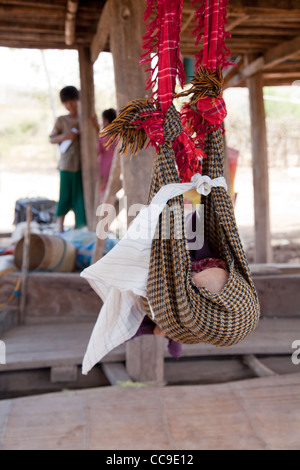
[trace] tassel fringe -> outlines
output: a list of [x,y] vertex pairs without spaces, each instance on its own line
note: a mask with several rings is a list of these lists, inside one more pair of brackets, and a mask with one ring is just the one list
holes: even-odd
[[121,141],[120,152],[126,155],[127,153],[136,154],[145,147],[147,139],[147,135],[143,127],[139,125],[144,114],[148,115],[153,113],[156,111],[156,107],[151,99],[140,99],[132,101],[125,106],[121,108],[119,113],[116,119],[100,133],[99,138],[108,137],[108,139],[105,145],[108,148],[118,141]]
[[221,96],[223,80],[222,75],[221,66],[216,70],[212,70],[202,66],[201,65],[198,71],[191,81],[192,87],[176,95],[176,98],[190,96],[188,95],[193,95],[191,98],[191,106],[194,106],[201,98],[212,97],[219,97]]

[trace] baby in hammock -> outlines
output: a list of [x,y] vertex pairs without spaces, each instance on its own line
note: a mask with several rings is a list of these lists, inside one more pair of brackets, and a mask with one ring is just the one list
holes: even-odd
[[[220,292],[223,288],[228,280],[229,274],[226,263],[221,259],[220,259],[216,249],[204,241],[203,247],[198,250],[190,250],[192,278],[196,285],[204,287],[213,294]],[[159,326],[154,323],[146,316],[141,325],[134,338],[146,334],[156,334],[165,337],[164,333]],[[172,340],[169,340],[168,349],[170,353],[173,357],[180,357],[182,345]],[[189,224],[194,225],[195,221],[195,212],[186,219],[187,230]]]

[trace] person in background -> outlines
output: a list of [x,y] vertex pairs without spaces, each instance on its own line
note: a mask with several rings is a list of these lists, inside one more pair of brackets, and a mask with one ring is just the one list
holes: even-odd
[[[102,203],[104,198],[105,193],[108,181],[113,158],[114,152],[117,144],[112,145],[108,150],[105,146],[108,138],[104,137],[98,139],[98,166],[100,182],[100,203]],[[104,110],[102,114],[102,129],[103,129],[113,122],[116,117],[116,111],[111,108],[110,109]],[[92,117],[92,121],[98,133],[100,132],[100,126],[98,120],[96,116]]]
[[79,120],[79,91],[73,86],[66,86],[60,92],[60,98],[62,103],[69,113],[58,117],[50,136],[50,142],[53,144],[59,144],[61,154],[58,166],[60,173],[60,189],[59,200],[57,206],[56,215],[59,225],[59,231],[63,233],[65,215],[72,209],[75,214],[75,227],[80,228],[86,225],[86,220],[84,204],[82,179],[80,145]]

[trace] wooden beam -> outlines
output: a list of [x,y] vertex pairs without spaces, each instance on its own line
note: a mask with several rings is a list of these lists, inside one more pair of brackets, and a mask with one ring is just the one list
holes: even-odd
[[299,53],[300,49],[300,35],[291,40],[285,41],[270,49],[261,56],[256,58],[243,69],[230,81],[226,84],[226,88],[233,86],[238,86],[242,81],[260,71],[267,70],[291,58]]
[[189,13],[189,15],[187,19],[183,24],[181,28],[181,34],[185,31],[190,24],[194,18],[195,16],[194,12],[190,12],[192,13]]
[[100,19],[99,19],[96,33],[92,41],[91,46],[91,59],[93,63],[96,61],[99,55],[104,49],[108,40],[110,28],[111,14],[111,1],[107,0],[107,1],[101,13]]
[[244,355],[242,358],[243,363],[248,367],[254,372],[256,376],[261,377],[269,377],[277,375],[277,374],[261,362],[256,356],[252,354],[247,354],[249,355]]
[[230,32],[237,26],[246,21],[249,17],[249,15],[243,14],[242,14],[235,19],[231,21],[225,26],[225,30],[228,32]]
[[253,182],[254,190],[254,204],[255,226],[255,263],[272,263],[269,204],[269,186],[267,142],[266,131],[265,112],[263,94],[263,78],[262,73],[257,73],[248,79],[247,83],[249,90],[251,125],[252,157]]
[[[114,62],[117,99],[118,108],[125,105],[131,100],[145,97],[145,78],[143,70],[139,66],[142,37],[144,33],[144,24],[143,19],[145,2],[138,0],[111,0],[110,44]],[[164,362],[163,351],[164,344],[161,337],[146,335],[128,342],[126,346],[126,366],[128,374],[133,380],[142,382],[146,381],[163,382],[163,366]],[[151,149],[141,151],[136,157],[121,157],[124,190],[127,198],[128,208],[132,205],[137,203],[146,204],[150,185],[154,153]]]
[[267,27],[277,28],[288,27],[296,31],[296,32],[295,36],[299,30],[299,21],[300,13],[295,15],[294,19],[288,18],[277,18],[271,17],[269,18],[265,16],[261,17],[250,17],[247,21],[247,26],[251,27],[258,26],[256,27],[261,27],[265,25]]
[[52,16],[61,17],[65,8],[65,5],[48,5],[41,7],[40,5],[34,6],[29,6],[27,7],[23,5],[16,5],[0,4],[0,14],[1,18],[10,17],[17,17],[18,15],[23,16],[27,16],[30,18],[38,16]]
[[255,2],[252,0],[230,0],[228,7],[228,13],[232,15],[233,14],[242,14],[240,13],[249,14],[264,14],[268,16],[276,15],[281,16],[283,12],[290,16],[294,16],[296,12],[300,10],[299,0],[255,0]]
[[30,23],[30,25],[27,21],[20,23],[19,21],[16,25],[12,22],[5,21],[1,21],[0,26],[0,32],[5,34],[10,32],[19,33],[51,33],[64,32],[64,28],[62,24],[59,24],[55,21],[50,21],[43,24],[39,22]]
[[[293,17],[296,13],[300,11],[299,0],[255,0],[255,2],[252,0],[230,0],[228,6],[228,16],[239,16],[243,14],[252,15],[261,15],[269,17],[273,15],[279,17],[285,18],[287,16]],[[183,6],[183,10],[185,14],[194,11],[194,7],[190,4],[189,0],[184,0]]]
[[67,49],[70,50],[76,48],[73,46],[66,46],[64,42],[62,43],[45,42],[23,41],[20,39],[15,40],[11,39],[7,39],[3,37],[0,37],[0,47],[9,47],[18,49],[18,48],[22,49],[26,48],[31,49],[54,49],[63,50]]
[[[25,4],[24,0],[9,0],[9,1],[9,6],[16,5],[20,7],[26,7],[26,8],[30,7],[37,8],[35,7],[42,8],[47,8],[51,7],[52,4],[53,6],[53,1],[49,0],[42,0],[44,1],[38,0],[26,0],[26,5],[23,4]],[[64,5],[62,4],[60,5],[55,5],[55,7],[59,7],[63,10],[64,9]],[[7,3],[8,3],[8,2],[2,1],[1,0],[0,4]]]
[[[22,42],[27,41],[32,41],[37,43],[50,42],[54,44],[58,42],[59,43],[64,43],[64,35],[63,31],[57,31],[54,33],[48,33],[42,34],[44,33],[25,32],[21,30],[19,33],[12,31],[0,32],[0,38],[11,40],[18,40]],[[21,47],[25,47],[22,44]]]
[[261,37],[267,39],[268,36],[270,36],[277,40],[277,41],[282,40],[284,41],[290,39],[288,38],[293,38],[297,35],[299,31],[299,27],[300,23],[298,23],[298,28],[296,29],[292,28],[288,25],[274,26],[272,24],[263,26],[264,25],[258,26],[259,25],[252,26],[246,25],[242,25],[236,28],[233,33],[234,37],[241,36],[247,36],[248,38],[255,39]]
[[223,84],[223,88],[226,88],[226,83],[230,82],[235,75],[239,73],[239,71],[243,65],[243,56],[238,56],[235,60],[235,65],[228,66],[224,71],[223,76],[224,81]]
[[52,383],[61,383],[72,382],[76,382],[78,377],[78,369],[77,365],[67,365],[62,366],[55,366],[51,368],[50,377],[51,384]]
[[103,363],[102,365],[102,369],[107,379],[111,385],[118,385],[123,382],[130,383],[131,381],[130,377],[129,376],[126,371],[125,366],[121,363]]
[[288,71],[280,72],[282,71],[275,72],[277,71],[272,71],[265,73],[264,74],[264,80],[273,79],[274,81],[276,80],[280,81],[287,80],[289,81],[289,85],[291,85],[294,80],[299,80],[300,75],[300,71],[298,67],[298,72],[297,70],[293,71]]
[[[294,21],[296,16],[300,13],[299,5],[298,3],[298,8],[294,8],[287,9],[286,7],[287,3],[286,0],[283,0],[286,4],[281,8],[272,7],[267,5],[264,7],[259,8],[250,6],[248,7],[232,7],[231,2],[229,3],[228,14],[232,15],[236,15],[238,16],[242,14],[259,18],[272,18],[277,19],[284,18],[284,21]],[[268,3],[268,0],[265,1]]]
[[76,16],[78,8],[79,2],[79,0],[68,0],[67,5],[66,17],[65,22],[65,43],[70,46],[74,44],[75,40],[76,20]]
[[299,53],[300,49],[300,36],[298,36],[293,39],[286,41],[282,43],[268,51],[264,55],[264,59],[265,63],[264,65],[264,69],[269,68],[281,63],[286,60],[291,58],[295,55]]
[[20,42],[19,47],[23,48],[26,47],[26,43],[30,43],[35,44],[35,48],[43,48],[45,44],[53,44],[53,47],[57,46],[58,47],[60,46],[76,48],[76,46],[81,45],[86,45],[90,44],[91,38],[90,34],[85,35],[82,37],[77,37],[74,45],[70,46],[66,46],[64,32],[49,33],[43,34],[44,33],[24,32],[20,31],[19,33],[9,31],[5,32],[1,31],[0,34],[0,44],[3,42],[7,43],[12,42]]
[[80,134],[82,165],[82,172],[84,196],[87,223],[89,230],[95,231],[96,225],[96,208],[98,204],[97,190],[98,184],[97,151],[97,132],[91,121],[91,116],[95,115],[94,104],[94,86],[93,65],[90,58],[90,47],[80,47],[78,51],[79,53],[80,78],[81,84],[81,111]]

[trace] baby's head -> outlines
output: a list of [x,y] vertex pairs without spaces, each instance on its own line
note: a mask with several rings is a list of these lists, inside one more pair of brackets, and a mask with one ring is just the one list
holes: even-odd
[[196,273],[192,273],[192,277],[196,285],[204,287],[213,294],[220,292],[224,287],[229,277],[229,273],[227,270],[219,268],[210,268],[203,271]]

